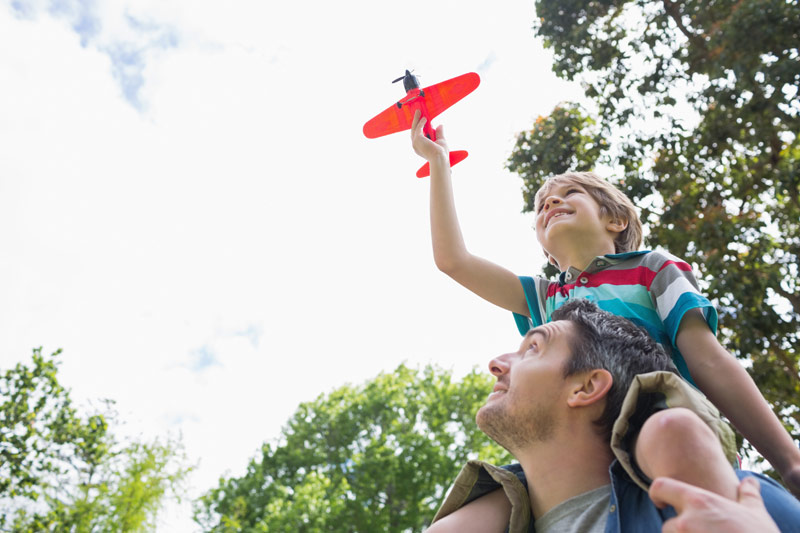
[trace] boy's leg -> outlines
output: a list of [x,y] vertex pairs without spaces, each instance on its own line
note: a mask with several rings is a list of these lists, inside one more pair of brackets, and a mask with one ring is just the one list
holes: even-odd
[[739,481],[731,465],[726,458],[719,440],[705,423],[691,410],[683,408],[670,408],[658,412],[649,417],[642,426],[636,441],[634,455],[640,469],[651,479],[658,477],[670,477],[735,500]]
[[502,533],[508,525],[511,515],[511,504],[503,489],[497,489],[480,497],[461,508],[437,521],[427,529],[425,533],[444,533],[448,532],[459,533],[488,533],[495,532]]

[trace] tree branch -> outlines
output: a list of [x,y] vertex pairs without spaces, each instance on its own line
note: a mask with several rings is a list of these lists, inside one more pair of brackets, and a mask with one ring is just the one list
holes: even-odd
[[663,0],[665,11],[674,21],[679,30],[687,37],[692,44],[705,51],[707,49],[705,41],[700,35],[692,32],[684,25],[681,19],[681,14],[678,3],[670,0]]

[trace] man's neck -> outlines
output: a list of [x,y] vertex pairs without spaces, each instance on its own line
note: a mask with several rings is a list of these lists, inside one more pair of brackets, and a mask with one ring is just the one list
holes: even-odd
[[540,443],[523,452],[514,453],[525,473],[528,484],[528,489],[533,516],[537,519],[559,504],[571,498],[610,483],[608,470],[613,458],[609,445],[600,441],[592,436],[574,435],[569,439],[559,440],[555,439],[545,443]]

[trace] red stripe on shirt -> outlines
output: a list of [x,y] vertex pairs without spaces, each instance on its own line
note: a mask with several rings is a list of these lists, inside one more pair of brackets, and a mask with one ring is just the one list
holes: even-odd
[[568,296],[571,291],[577,286],[590,287],[596,287],[604,284],[619,285],[638,285],[643,286],[649,289],[654,278],[665,268],[671,265],[680,270],[691,272],[692,268],[689,264],[681,261],[676,261],[668,260],[663,263],[657,272],[645,266],[640,266],[629,269],[608,269],[598,272],[589,274],[585,273],[578,277],[588,277],[589,281],[585,284],[570,283],[559,286],[558,283],[553,283],[548,286],[547,297],[552,297],[559,293],[564,296]]

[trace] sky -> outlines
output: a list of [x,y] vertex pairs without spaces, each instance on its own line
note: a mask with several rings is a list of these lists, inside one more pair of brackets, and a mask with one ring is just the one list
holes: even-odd
[[521,274],[538,274],[544,261],[536,243],[530,215],[522,214],[521,179],[503,168],[518,134],[561,101],[580,99],[580,87],[554,78],[551,56],[533,34],[534,2],[430,1],[420,5],[359,0],[301,2],[177,0],[0,0],[0,370],[28,360],[35,346],[48,353],[62,347],[60,378],[78,402],[112,398],[124,424],[117,433],[147,440],[168,435],[181,437],[190,461],[198,465],[190,480],[188,501],[171,502],[159,518],[158,532],[194,532],[189,501],[215,486],[220,476],[241,475],[264,442],[275,439],[298,405],[347,383],[358,384],[400,365],[435,365],[461,375],[516,347],[519,338],[511,314],[479,299],[439,272],[433,263],[428,222],[428,181],[413,176],[423,161],[413,153],[407,132],[372,140],[362,136],[363,123],[405,95],[393,80],[411,68],[425,86],[474,70],[482,77],[479,89],[432,121],[444,125],[450,149],[467,149],[471,156],[453,169],[456,204],[469,250]]

